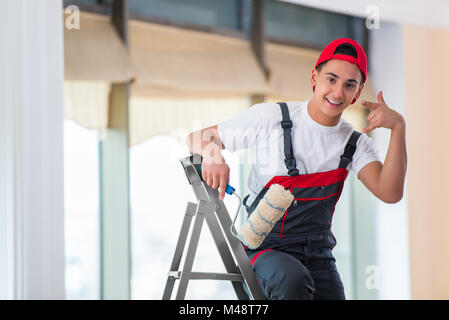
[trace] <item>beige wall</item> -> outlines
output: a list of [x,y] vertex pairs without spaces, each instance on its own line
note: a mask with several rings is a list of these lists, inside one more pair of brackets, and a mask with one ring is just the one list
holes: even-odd
[[404,38],[405,96],[407,131],[408,164],[407,185],[409,214],[410,280],[412,299],[449,299],[449,167],[449,145],[447,134],[449,111],[449,29],[430,29],[413,26],[404,26]]

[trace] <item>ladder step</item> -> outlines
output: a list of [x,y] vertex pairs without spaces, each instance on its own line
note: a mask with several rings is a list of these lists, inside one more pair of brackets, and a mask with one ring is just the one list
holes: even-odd
[[[239,281],[244,281],[242,274],[238,273],[222,273],[200,272],[191,272],[188,277],[189,280],[216,280]],[[180,279],[182,274],[182,271],[171,271],[168,273],[168,277],[175,279]]]
[[219,273],[199,272],[191,272],[190,277],[188,278],[196,280],[205,279],[218,280],[239,281],[243,281],[243,277],[241,274],[237,273]]
[[169,278],[178,279],[181,277],[182,271],[170,271],[169,273],[168,271],[168,276]]

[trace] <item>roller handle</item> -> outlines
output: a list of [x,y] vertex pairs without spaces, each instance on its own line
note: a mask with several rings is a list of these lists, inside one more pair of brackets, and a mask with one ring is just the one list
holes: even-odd
[[[240,211],[241,205],[241,198],[235,193],[235,188],[230,185],[227,183],[225,192],[230,195],[233,195],[237,197],[239,201],[239,205],[236,213],[233,220],[231,225],[229,229],[232,235],[241,241],[241,240],[235,229],[235,223]],[[200,165],[200,176],[202,177],[201,173],[202,165]]]
[[[231,195],[235,192],[235,188],[230,185],[227,183],[225,192],[230,195]],[[200,167],[200,172],[202,168],[202,164]]]

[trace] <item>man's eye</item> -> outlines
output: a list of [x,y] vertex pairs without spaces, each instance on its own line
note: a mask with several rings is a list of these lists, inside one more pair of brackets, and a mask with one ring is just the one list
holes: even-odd
[[350,84],[348,84],[348,87],[352,88],[356,87],[354,85]]
[[333,78],[328,78],[328,80],[332,83],[334,83],[335,79]]

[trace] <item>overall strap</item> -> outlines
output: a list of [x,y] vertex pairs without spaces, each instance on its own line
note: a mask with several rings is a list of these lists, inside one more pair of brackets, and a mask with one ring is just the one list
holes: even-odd
[[287,103],[283,102],[277,102],[281,108],[282,114],[282,118],[281,125],[283,129],[284,143],[285,164],[288,170],[288,176],[294,176],[299,175],[299,171],[296,167],[296,161],[293,154],[293,150],[291,133],[291,129],[293,125],[292,121],[290,119]]
[[349,139],[345,147],[344,152],[340,157],[339,169],[340,168],[346,168],[347,166],[351,161],[356,149],[357,140],[358,140],[361,134],[360,132],[354,130]]

